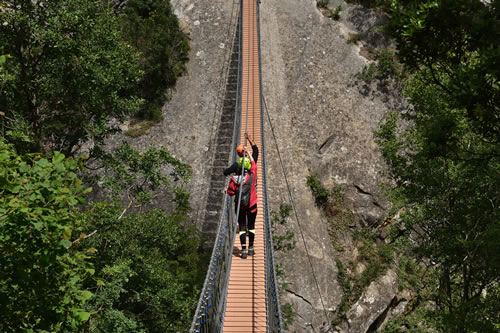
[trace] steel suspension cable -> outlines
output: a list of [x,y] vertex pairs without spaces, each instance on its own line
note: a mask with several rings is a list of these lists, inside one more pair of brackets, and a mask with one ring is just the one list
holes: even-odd
[[299,229],[306,253],[313,277],[320,299],[323,310],[327,323],[329,322],[328,315],[324,304],[323,299],[312,263],[310,255],[306,244],[304,235],[299,220],[293,198],[292,192],[291,192],[286,172],[281,156],[275,133],[274,128],[271,121],[266,102],[264,96],[263,97],[264,105],[270,126],[273,137],[277,150],[280,163],[283,173],[289,196],[292,206],[294,213]]

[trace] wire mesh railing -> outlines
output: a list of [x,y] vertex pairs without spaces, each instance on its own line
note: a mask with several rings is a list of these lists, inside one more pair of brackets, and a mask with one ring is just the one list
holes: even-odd
[[235,233],[233,219],[233,211],[230,204],[230,198],[225,196],[223,209],[217,233],[208,270],[192,324],[190,332],[194,333],[209,332],[220,332],[223,326],[223,318],[224,306],[227,290],[227,281],[229,277],[234,238]]

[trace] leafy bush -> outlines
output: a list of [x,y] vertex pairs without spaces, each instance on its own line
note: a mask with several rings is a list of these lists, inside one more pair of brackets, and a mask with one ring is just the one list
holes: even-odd
[[311,190],[316,203],[318,206],[322,206],[326,204],[329,198],[330,194],[328,190],[323,186],[321,182],[317,177],[313,175],[309,175],[307,178],[307,184],[310,188]]
[[386,80],[392,77],[398,77],[401,73],[401,69],[396,57],[393,51],[388,49],[383,50],[376,51],[377,67],[377,78],[380,80]]
[[361,72],[354,74],[354,77],[363,81],[366,83],[371,83],[375,78],[384,84],[388,83],[390,79],[401,80],[403,73],[402,68],[392,50],[387,49],[385,50],[377,50],[374,55],[377,63],[371,63],[363,68]]
[[363,81],[368,84],[372,82],[376,77],[377,69],[376,64],[372,63],[368,64],[370,65],[364,67],[361,72],[354,73],[354,77]]
[[296,314],[291,303],[285,303],[281,308],[282,314],[283,312],[284,329],[286,330],[295,320]]
[[329,16],[331,18],[334,20],[339,20],[340,18],[340,13],[342,9],[342,6],[340,5],[338,5],[335,9],[330,11]]
[[0,324],[0,331],[5,332],[21,331],[57,332],[65,329],[78,330],[91,314],[83,309],[92,293],[82,287],[82,280],[95,272],[88,258],[95,251],[90,247],[84,250],[75,250],[71,237],[76,238],[74,220],[74,206],[84,202],[83,195],[89,191],[75,175],[80,166],[80,160],[69,159],[55,151],[51,159],[37,153],[20,156],[0,138],[0,306],[2,317]]
[[327,8],[329,1],[330,0],[317,0],[317,7],[320,8]]
[[191,168],[174,157],[163,147],[157,148],[151,147],[146,151],[141,153],[124,142],[109,153],[100,147],[95,147],[92,160],[88,163],[90,168],[94,166],[102,170],[101,175],[91,174],[84,179],[89,183],[105,190],[107,197],[111,200],[126,200],[126,207],[141,206],[151,201],[156,191],[160,191],[164,194],[174,193],[173,201],[177,204],[178,209],[183,209],[185,213],[191,209],[186,194],[184,186],[191,176]]
[[337,280],[343,292],[343,296],[340,303],[334,323],[338,323],[345,315],[354,303],[362,294],[370,284],[378,278],[392,265],[394,254],[393,245],[389,244],[384,244],[377,246],[375,242],[375,235],[367,229],[360,229],[355,232],[353,236],[359,250],[359,261],[365,264],[365,267],[361,274],[353,274],[355,263],[350,261],[350,274],[342,262],[338,258],[336,261],[338,271],[337,276]]
[[296,241],[294,239],[294,232],[290,230],[286,230],[285,235],[278,235],[276,228],[277,224],[284,226],[286,224],[286,220],[292,210],[292,206],[287,204],[281,204],[279,214],[271,210],[271,220],[273,228],[273,244],[274,250],[278,251],[282,250],[287,251],[291,250],[295,248]]

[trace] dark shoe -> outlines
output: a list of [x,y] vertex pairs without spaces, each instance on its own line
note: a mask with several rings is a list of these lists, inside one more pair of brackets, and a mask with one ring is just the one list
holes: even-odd
[[248,254],[249,256],[253,256],[254,254],[254,250],[253,246],[250,246],[248,250]]
[[241,257],[242,259],[246,259],[248,254],[248,250],[247,249],[243,249],[241,253]]

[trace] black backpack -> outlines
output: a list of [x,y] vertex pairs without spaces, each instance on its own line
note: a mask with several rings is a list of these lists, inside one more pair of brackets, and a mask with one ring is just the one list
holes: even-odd
[[[249,173],[249,177],[245,176],[246,180],[242,186],[241,183],[235,193],[235,199],[236,199],[235,203],[237,204],[239,196],[241,189],[241,201],[240,206],[244,208],[248,208],[250,204],[251,192],[251,188],[253,180],[253,173]],[[233,176],[233,180],[236,182],[235,176]]]

